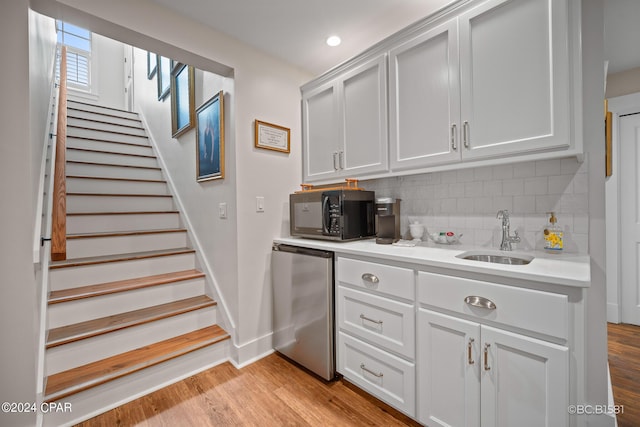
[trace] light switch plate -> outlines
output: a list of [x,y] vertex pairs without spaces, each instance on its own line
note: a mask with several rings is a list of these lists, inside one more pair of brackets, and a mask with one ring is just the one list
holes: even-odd
[[219,203],[219,218],[224,219],[228,218],[227,217],[227,204],[223,202],[224,203]]
[[265,207],[264,205],[265,201],[263,196],[257,196],[256,199],[256,212],[263,212],[265,211]]

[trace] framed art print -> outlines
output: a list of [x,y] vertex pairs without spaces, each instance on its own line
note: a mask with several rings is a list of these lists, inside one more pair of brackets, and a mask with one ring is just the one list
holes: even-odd
[[196,137],[196,180],[200,182],[204,181],[224,178],[224,102],[223,91],[220,91],[196,110],[196,126],[197,130]]

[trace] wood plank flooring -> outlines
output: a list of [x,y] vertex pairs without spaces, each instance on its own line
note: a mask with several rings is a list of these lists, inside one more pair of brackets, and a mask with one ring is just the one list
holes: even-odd
[[635,427],[640,426],[640,326],[624,324],[608,324],[608,336],[609,364],[615,405],[624,405],[624,412],[617,417],[618,427]]
[[[376,399],[366,395],[344,381],[325,383],[311,376],[282,357],[274,354],[238,371],[231,364],[226,363],[100,415],[79,425],[83,427],[119,426],[123,427],[206,426],[257,425],[336,426],[400,426],[417,424]],[[618,427],[640,427],[640,326],[609,324],[609,359],[615,403],[624,406],[624,413],[618,416]]]
[[276,353],[240,370],[227,362],[212,369],[177,383],[81,423],[79,427],[133,427],[170,427],[243,426],[394,426],[419,425],[378,400],[366,395],[344,381],[326,383],[314,377]]

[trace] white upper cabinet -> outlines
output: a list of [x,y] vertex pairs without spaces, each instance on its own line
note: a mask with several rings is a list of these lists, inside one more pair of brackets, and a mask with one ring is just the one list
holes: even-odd
[[425,172],[507,161],[581,155],[582,145],[579,134],[581,68],[578,60],[579,31],[570,15],[580,13],[573,0],[470,0],[454,2],[441,12],[401,31],[335,70],[302,87],[303,115],[304,179],[311,182],[328,181],[351,176],[371,178]]
[[569,147],[570,142],[570,103],[568,5],[567,0],[490,0],[459,15],[462,137],[464,147],[463,158],[470,159]]
[[448,22],[428,31],[417,37],[391,50],[389,55],[390,81],[389,91],[390,131],[390,165],[393,170],[428,166],[459,161],[460,157],[460,146],[459,142],[460,92],[457,35],[457,19],[453,19]]
[[339,137],[340,126],[337,105],[337,91],[336,84],[330,83],[314,89],[303,95],[303,129],[304,135],[303,139],[304,161],[303,167],[306,181],[329,178],[335,175],[338,170],[338,154],[341,144]]
[[304,181],[309,182],[356,176],[388,170],[387,113],[387,88],[386,55],[380,55],[348,71],[325,85],[303,92],[304,154]]

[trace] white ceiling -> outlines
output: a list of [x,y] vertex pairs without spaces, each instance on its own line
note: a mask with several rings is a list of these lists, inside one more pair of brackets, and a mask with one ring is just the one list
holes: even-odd
[[[454,0],[179,0],[152,0],[175,11],[291,63],[314,74],[318,75],[343,62],[406,26],[431,14]],[[613,73],[640,66],[640,26],[636,23],[640,15],[640,0],[603,0],[605,7],[605,59],[609,60],[609,72]],[[326,37],[335,33],[344,40],[340,46],[332,48],[325,44]]]

